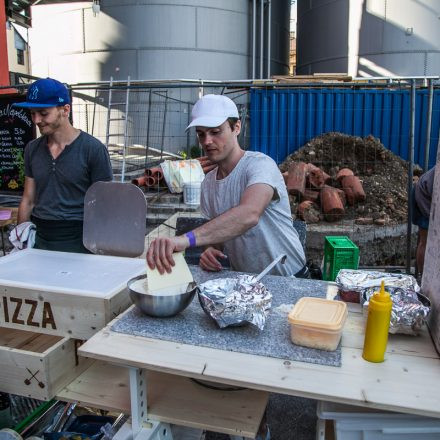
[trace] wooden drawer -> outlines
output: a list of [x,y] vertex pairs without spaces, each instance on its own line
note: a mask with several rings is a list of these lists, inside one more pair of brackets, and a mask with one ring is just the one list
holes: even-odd
[[91,360],[77,356],[75,344],[78,344],[74,339],[14,329],[0,328],[0,391],[6,392],[43,400],[48,400],[54,397],[60,390],[74,379],[91,364]]

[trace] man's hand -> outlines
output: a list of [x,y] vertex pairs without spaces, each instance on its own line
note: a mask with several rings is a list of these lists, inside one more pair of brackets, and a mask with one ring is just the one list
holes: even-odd
[[204,270],[209,271],[218,271],[222,270],[222,266],[218,259],[224,259],[228,257],[220,250],[213,247],[208,247],[200,256],[199,266]]
[[147,262],[151,269],[157,268],[162,275],[165,271],[171,274],[172,268],[175,264],[174,260],[172,256],[173,253],[185,250],[189,245],[188,239],[184,236],[170,237],[172,238],[164,237],[159,237],[153,240],[151,243],[146,256]]

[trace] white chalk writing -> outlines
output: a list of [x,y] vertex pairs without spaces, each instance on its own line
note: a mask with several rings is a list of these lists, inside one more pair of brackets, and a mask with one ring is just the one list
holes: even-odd
[[23,109],[18,110],[14,109],[11,105],[8,104],[4,109],[0,109],[0,117],[15,117],[21,120],[30,127],[32,126],[32,122],[24,111]]

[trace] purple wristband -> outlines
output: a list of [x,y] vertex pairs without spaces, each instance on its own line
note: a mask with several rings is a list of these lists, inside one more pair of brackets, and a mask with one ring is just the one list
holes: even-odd
[[188,238],[190,247],[196,247],[196,238],[193,232],[191,231],[185,234],[186,237]]

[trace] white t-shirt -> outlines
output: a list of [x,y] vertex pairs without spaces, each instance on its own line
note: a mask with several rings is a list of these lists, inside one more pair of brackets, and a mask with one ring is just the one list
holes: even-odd
[[293,227],[288,195],[284,180],[275,162],[269,157],[261,153],[247,151],[230,174],[222,180],[216,180],[217,168],[208,173],[202,183],[201,206],[202,214],[209,219],[217,217],[232,208],[239,205],[242,195],[247,187],[258,183],[269,184],[274,190],[274,196],[261,217],[258,224],[250,229],[242,235],[228,241],[224,242],[224,252],[228,257],[233,270],[245,272],[259,273],[279,255],[285,253],[287,257],[285,264],[279,264],[272,270],[271,274],[288,276],[295,274],[305,266],[305,255],[296,230]]

